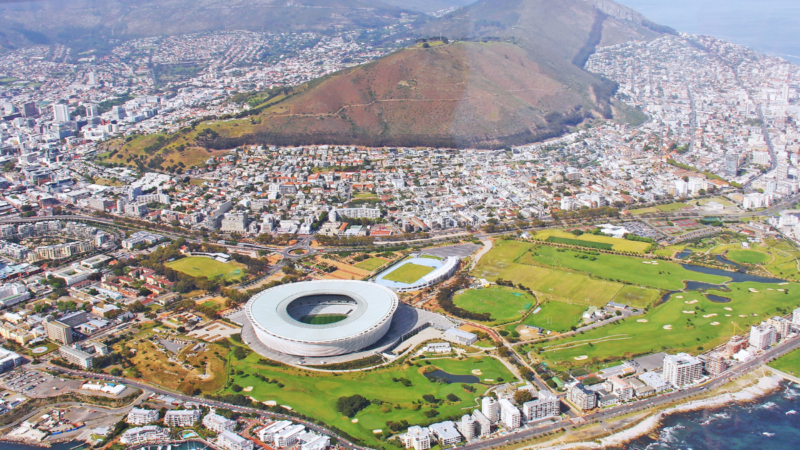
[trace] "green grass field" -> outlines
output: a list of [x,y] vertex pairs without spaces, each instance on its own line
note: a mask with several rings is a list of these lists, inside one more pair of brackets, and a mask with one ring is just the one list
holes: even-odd
[[246,273],[246,266],[236,262],[222,263],[213,259],[205,257],[187,257],[166,264],[166,266],[183,273],[196,277],[205,277],[211,279],[219,277],[228,280],[234,281],[242,279]]
[[[726,341],[734,334],[733,322],[741,329],[748,330],[751,325],[759,323],[769,317],[796,308],[800,303],[796,295],[800,288],[798,284],[784,285],[753,283],[734,283],[729,285],[731,292],[710,291],[708,293],[730,298],[730,303],[715,303],[707,300],[701,292],[689,292],[680,294],[683,298],[675,296],[665,303],[653,308],[642,316],[635,316],[614,325],[588,331],[580,335],[539,345],[545,351],[539,356],[550,364],[564,368],[622,360],[638,355],[661,351],[699,353],[699,347],[707,349]],[[590,359],[578,362],[573,358],[586,355]],[[694,312],[689,315],[683,311]],[[750,292],[751,288],[758,292]]]
[[518,261],[520,263],[570,269],[588,273],[609,280],[619,280],[637,285],[669,290],[679,290],[684,287],[683,280],[691,280],[718,284],[729,280],[725,277],[703,274],[685,269],[677,263],[666,261],[653,261],[657,264],[644,264],[649,260],[625,256],[602,254],[598,252],[582,252],[566,249],[562,249],[541,245],[532,252],[524,254]]
[[[232,359],[230,370],[244,373],[234,376],[233,382],[244,388],[252,386],[253,390],[246,394],[258,401],[275,401],[280,405],[288,405],[298,412],[323,421],[327,424],[338,428],[372,446],[379,443],[372,430],[387,428],[386,422],[406,420],[411,424],[422,424],[431,422],[423,413],[431,409],[430,405],[423,404],[421,408],[414,403],[422,400],[423,395],[430,394],[443,401],[436,409],[439,418],[464,415],[464,408],[475,406],[474,399],[481,396],[487,389],[486,384],[472,384],[476,391],[471,393],[464,390],[460,384],[441,384],[428,381],[423,374],[424,367],[437,367],[451,374],[466,375],[475,375],[484,383],[491,385],[517,380],[497,359],[488,357],[459,360],[451,359],[432,359],[429,366],[419,361],[419,366],[403,364],[365,372],[343,373],[338,374],[310,372],[295,368],[267,366],[259,363],[261,357],[254,353],[242,360]],[[338,397],[360,394],[372,401],[379,400],[355,415],[357,423],[337,412],[335,406]],[[254,377],[255,373],[275,381],[275,383],[265,383]],[[392,380],[406,378],[411,383],[408,387]],[[460,401],[452,402],[445,400],[448,394],[455,394]],[[227,389],[218,393],[234,393]]]
[[355,267],[372,272],[377,269],[386,264],[387,260],[380,258],[370,258],[355,264]]
[[[649,248],[650,244],[645,242],[639,242],[605,236],[594,235],[589,233],[585,233],[577,237],[571,233],[561,230],[543,230],[536,233],[533,237],[533,239],[546,241],[551,238],[575,239],[573,240],[605,244],[609,244],[613,247],[595,247],[598,248],[603,248],[626,252],[643,253]],[[591,244],[581,243],[574,244],[575,245],[589,246]]]
[[454,299],[454,304],[459,307],[477,313],[490,313],[494,324],[505,323],[517,320],[536,303],[535,298],[523,291],[506,287],[497,286],[484,289],[471,289],[457,295]]
[[738,250],[730,250],[726,253],[726,257],[733,262],[749,264],[762,264],[773,261],[772,260],[771,254],[758,250],[736,249]]
[[383,277],[386,280],[407,284],[412,284],[435,269],[436,268],[411,263],[407,263]]
[[613,246],[612,244],[596,242],[592,242],[588,241],[569,238],[564,238],[552,236],[547,239],[547,242],[570,245],[587,247],[590,248],[595,248],[605,250],[612,250]]
[[316,325],[325,325],[339,322],[347,319],[348,315],[336,314],[327,314],[323,315],[305,316],[300,319],[300,322],[307,324]]
[[762,266],[775,276],[795,281],[800,281],[800,271],[798,265],[798,258],[800,258],[800,251],[786,240],[776,241],[771,240],[766,242],[770,253],[774,257],[773,261]]
[[770,363],[769,366],[792,375],[800,375],[800,350],[795,350]]
[[643,208],[631,210],[629,212],[634,215],[639,215],[651,213],[670,212],[680,210],[689,207],[689,205],[685,203],[669,203],[671,204],[659,205],[653,207]]
[[582,314],[586,311],[587,307],[583,305],[571,305],[566,303],[555,301],[544,303],[541,310],[536,315],[532,314],[525,318],[523,324],[542,328],[546,330],[561,332],[569,331],[572,326],[576,326],[580,324],[582,320]]
[[537,244],[506,240],[496,241],[492,250],[482,257],[477,267],[472,271],[472,275],[494,281],[498,279],[509,280],[542,294],[541,300],[553,300],[576,304],[585,305],[603,306],[613,299],[622,288],[622,284],[610,281],[594,279],[584,274],[562,270],[533,266],[514,262]]

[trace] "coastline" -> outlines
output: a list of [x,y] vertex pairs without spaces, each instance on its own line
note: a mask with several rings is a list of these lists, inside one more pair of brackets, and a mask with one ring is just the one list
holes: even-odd
[[736,392],[727,392],[708,398],[677,405],[658,412],[629,428],[601,439],[590,442],[587,441],[554,445],[543,443],[523,448],[527,450],[535,450],[539,449],[560,450],[599,449],[623,445],[648,434],[659,428],[664,418],[673,414],[684,413],[698,410],[719,408],[733,403],[754,401],[779,389],[784,378],[778,375],[763,375],[755,385],[749,385]]

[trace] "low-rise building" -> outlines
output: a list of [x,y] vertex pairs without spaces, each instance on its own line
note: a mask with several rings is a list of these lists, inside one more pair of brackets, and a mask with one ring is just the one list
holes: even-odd
[[237,434],[230,431],[222,431],[217,438],[217,445],[222,448],[228,450],[253,450],[253,442],[240,436]]
[[453,421],[446,421],[439,423],[433,424],[428,427],[430,433],[435,436],[440,445],[443,447],[454,445],[461,442],[462,438],[461,434],[457,430]]
[[596,393],[589,390],[580,382],[575,382],[568,387],[568,397],[569,401],[579,408],[585,411],[595,408],[597,405],[597,398]]
[[164,420],[164,424],[173,427],[190,427],[200,420],[201,416],[200,410],[181,410],[177,411],[168,411],[165,415]]
[[59,347],[59,355],[69,363],[85,369],[91,369],[93,366],[94,355],[88,353],[78,348],[67,345]]
[[414,448],[416,450],[426,450],[431,448],[430,435],[428,428],[417,426],[412,426],[408,428],[407,432],[399,437],[399,438],[404,445],[406,449]]
[[213,432],[218,434],[224,431],[234,431],[236,426],[236,422],[226,418],[217,414],[213,408],[203,419],[202,423],[204,427]]
[[138,425],[146,425],[158,421],[159,417],[158,411],[139,408],[133,408],[128,414],[126,418],[126,422],[131,425],[137,426]]
[[124,445],[136,445],[148,443],[156,443],[168,441],[170,437],[168,429],[163,428],[156,426],[143,426],[145,427],[132,428],[125,431],[120,438],[120,442]]

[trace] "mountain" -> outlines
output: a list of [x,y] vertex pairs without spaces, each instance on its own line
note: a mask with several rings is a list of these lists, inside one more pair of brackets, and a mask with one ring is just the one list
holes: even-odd
[[269,31],[273,32],[323,30],[338,28],[373,28],[396,23],[402,13],[411,11],[371,0],[22,0],[0,3],[0,35],[0,42],[7,42],[5,46],[23,46],[32,44],[88,42],[99,43],[110,38],[121,39],[225,30]]
[[406,9],[427,13],[431,13],[450,9],[451,8],[459,8],[473,3],[477,0],[383,0],[385,3]]

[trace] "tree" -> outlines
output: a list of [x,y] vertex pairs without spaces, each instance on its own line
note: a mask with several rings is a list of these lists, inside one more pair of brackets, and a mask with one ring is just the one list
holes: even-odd
[[460,402],[461,400],[459,397],[452,393],[451,393],[446,396],[446,397],[448,401],[453,402]]
[[367,407],[371,404],[369,400],[359,394],[354,394],[356,395],[339,397],[336,403],[336,410],[348,417],[353,417],[360,411]]
[[514,400],[516,404],[521,405],[532,400],[532,393],[528,390],[519,390],[514,393]]

